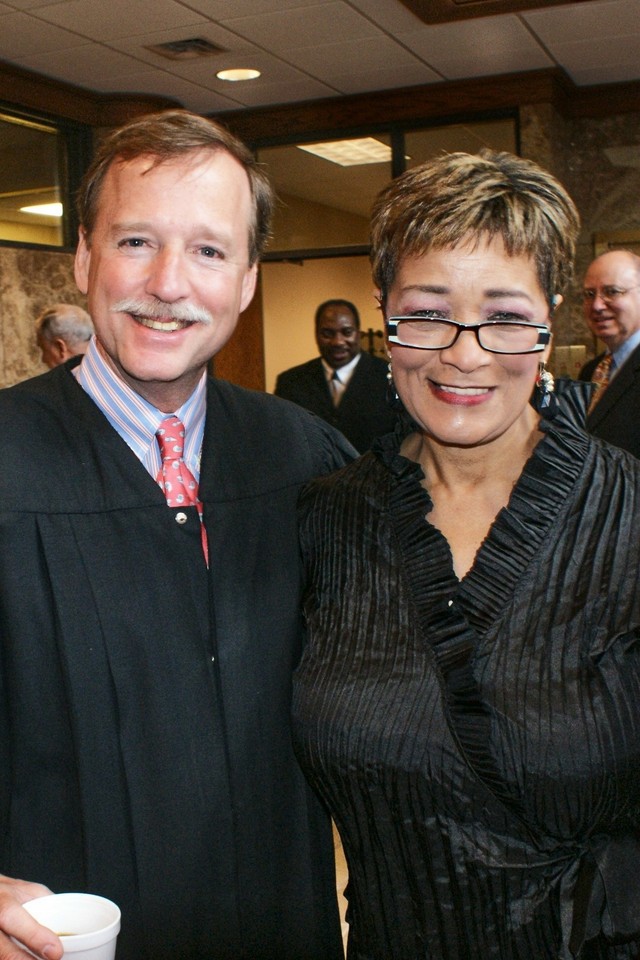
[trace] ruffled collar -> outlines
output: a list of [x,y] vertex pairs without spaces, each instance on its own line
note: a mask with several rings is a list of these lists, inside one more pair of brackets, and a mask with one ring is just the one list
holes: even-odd
[[433,507],[430,495],[422,485],[424,475],[420,465],[399,453],[401,442],[417,427],[406,414],[401,415],[396,431],[379,439],[373,447],[373,453],[386,467],[392,478],[392,512],[407,534],[403,541],[404,547],[424,560],[436,554],[430,577],[424,579],[430,584],[430,606],[438,595],[438,606],[455,598],[466,607],[478,629],[487,629],[512,593],[518,579],[543,542],[581,472],[591,441],[584,428],[591,385],[567,380],[559,380],[555,382],[558,405],[554,418],[540,420],[540,428],[544,435],[527,462],[506,507],[500,511],[478,553],[472,568],[461,582],[455,577],[450,550],[445,539],[425,518]]

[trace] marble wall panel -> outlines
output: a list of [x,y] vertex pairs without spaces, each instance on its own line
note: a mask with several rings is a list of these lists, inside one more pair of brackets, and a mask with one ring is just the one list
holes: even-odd
[[8,386],[47,370],[41,361],[34,334],[35,319],[42,310],[56,302],[66,302],[78,304],[86,308],[85,300],[76,287],[73,275],[73,255],[69,253],[22,248],[7,247],[0,247],[0,387]]
[[[574,282],[565,295],[565,302],[558,312],[555,325],[555,342],[558,347],[584,343],[588,356],[594,355],[597,345],[584,319],[580,294],[585,270],[598,251],[595,238],[601,234],[612,237],[610,247],[625,246],[629,240],[617,242],[615,236],[625,230],[629,239],[635,233],[640,239],[640,112],[595,119],[587,118],[564,119],[548,103],[521,108],[521,150],[523,155],[534,160],[553,173],[566,187],[580,211],[582,227],[577,248]],[[621,163],[615,152],[620,147],[627,163]]]

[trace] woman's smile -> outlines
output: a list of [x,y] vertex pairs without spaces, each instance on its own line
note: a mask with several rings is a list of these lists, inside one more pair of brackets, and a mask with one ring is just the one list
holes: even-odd
[[437,383],[433,380],[429,380],[429,385],[435,396],[442,402],[457,405],[467,405],[472,406],[480,404],[486,401],[490,396],[492,392],[492,388],[486,387],[462,386],[457,386],[449,384]]

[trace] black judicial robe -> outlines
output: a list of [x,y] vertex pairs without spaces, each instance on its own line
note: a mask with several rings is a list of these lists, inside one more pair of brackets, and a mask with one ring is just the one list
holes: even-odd
[[289,733],[290,677],[300,649],[299,568],[295,507],[300,484],[349,460],[353,452],[329,426],[289,403],[210,379],[200,489],[210,548],[210,571],[204,565],[194,507],[180,526],[157,484],[73,378],[68,364],[0,394],[0,873],[44,883],[55,891],[88,890],[116,900],[124,913],[117,960],[333,960],[341,955],[329,824],[294,762]]

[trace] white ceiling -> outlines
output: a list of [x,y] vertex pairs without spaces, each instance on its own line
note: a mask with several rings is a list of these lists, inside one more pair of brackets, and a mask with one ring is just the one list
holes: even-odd
[[[144,93],[170,97],[196,112],[211,113],[403,87],[561,66],[578,86],[640,80],[640,0],[591,0],[521,13],[426,26],[398,0],[63,0],[0,0],[0,60],[100,93]],[[200,37],[228,51],[212,57],[186,61],[169,61],[146,49],[151,44]],[[263,75],[256,81],[235,84],[217,80],[216,71],[230,67],[256,67]]]

